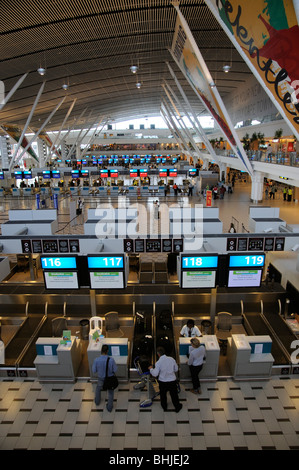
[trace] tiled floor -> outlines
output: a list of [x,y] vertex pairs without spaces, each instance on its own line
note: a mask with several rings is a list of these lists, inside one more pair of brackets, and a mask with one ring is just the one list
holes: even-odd
[[94,404],[95,384],[81,381],[74,384],[41,384],[33,379],[2,379],[0,383],[0,450],[93,450],[128,451],[141,450],[158,451],[234,450],[299,450],[299,379],[273,377],[267,381],[236,382],[230,379],[216,382],[202,382],[202,395],[196,396],[190,392],[191,383],[182,383],[180,397],[183,407],[178,414],[173,411],[168,397],[170,411],[164,412],[157,397],[150,408],[139,408],[140,402],[147,397],[146,391],[133,390],[134,383],[122,383],[115,393],[113,411],[109,414],[103,401],[98,407]]

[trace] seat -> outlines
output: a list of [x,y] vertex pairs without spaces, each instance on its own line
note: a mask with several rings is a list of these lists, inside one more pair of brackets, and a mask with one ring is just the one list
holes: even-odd
[[120,337],[124,336],[124,334],[120,327],[118,312],[116,312],[112,311],[105,314],[105,321],[106,337],[111,337],[113,338]]
[[228,337],[232,336],[231,335],[232,325],[232,314],[228,312],[219,312],[217,316],[217,331],[216,335],[219,342],[220,348],[221,352],[222,350],[223,355],[226,355]]
[[65,317],[57,317],[52,320],[52,336],[55,337],[61,337],[63,336],[63,332],[64,330],[68,330],[67,323],[67,321]]
[[149,283],[151,284],[153,280],[153,273],[151,272],[140,272],[139,275],[139,282],[143,284],[145,283]]
[[89,321],[90,326],[89,329],[89,342],[93,337],[93,335],[97,330],[100,336],[101,335],[103,330],[103,320],[101,317],[95,316],[93,317],[91,317]]

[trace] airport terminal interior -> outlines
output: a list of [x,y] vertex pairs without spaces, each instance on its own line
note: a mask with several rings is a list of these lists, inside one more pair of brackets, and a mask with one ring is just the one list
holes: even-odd
[[[0,450],[99,450],[110,457],[116,451],[133,456],[135,451],[174,452],[191,455],[203,450],[299,450],[299,132],[296,102],[291,100],[293,69],[287,72],[288,98],[279,100],[254,69],[255,54],[247,55],[231,32],[230,9],[216,10],[217,1],[105,0],[90,2],[63,1],[56,5],[47,0],[29,0],[14,7],[6,2],[6,17],[2,25],[0,111]],[[231,1],[231,11],[239,6],[239,16],[258,43],[259,34],[266,44],[257,51],[275,64],[276,90],[289,64],[270,48],[272,38],[298,29],[296,2],[273,1],[275,8],[262,0],[252,2],[256,18],[244,1]],[[176,413],[168,394],[168,411],[161,409],[159,382],[148,371],[157,361],[157,348],[162,347],[177,363],[178,396],[183,408]],[[94,404],[97,379],[92,367],[104,344],[116,364],[119,384],[114,393],[112,412],[106,409],[106,391],[99,405]],[[195,393],[188,362],[191,342],[180,332],[189,319],[199,328],[198,338],[206,351],[200,376],[201,393]],[[290,46],[283,56],[291,58]]]

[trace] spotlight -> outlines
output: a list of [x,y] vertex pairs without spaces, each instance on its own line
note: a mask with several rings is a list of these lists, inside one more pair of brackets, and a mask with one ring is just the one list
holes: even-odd
[[68,84],[63,84],[62,87],[64,90],[67,90],[69,86]]
[[134,74],[136,74],[138,69],[138,66],[136,66],[132,65],[130,68],[131,72]]
[[42,76],[44,76],[46,73],[46,69],[42,67],[39,67],[37,70],[38,73]]
[[224,65],[223,67],[223,71],[226,73],[228,73],[230,71],[231,67],[230,65]]
[[139,90],[141,88],[141,84],[142,83],[138,82],[137,81],[136,86]]

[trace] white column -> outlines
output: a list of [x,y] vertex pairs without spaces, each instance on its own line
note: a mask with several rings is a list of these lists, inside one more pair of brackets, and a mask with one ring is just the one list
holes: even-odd
[[265,175],[263,173],[254,171],[252,177],[251,176],[252,181],[251,190],[251,201],[255,203],[263,201],[264,176]]

